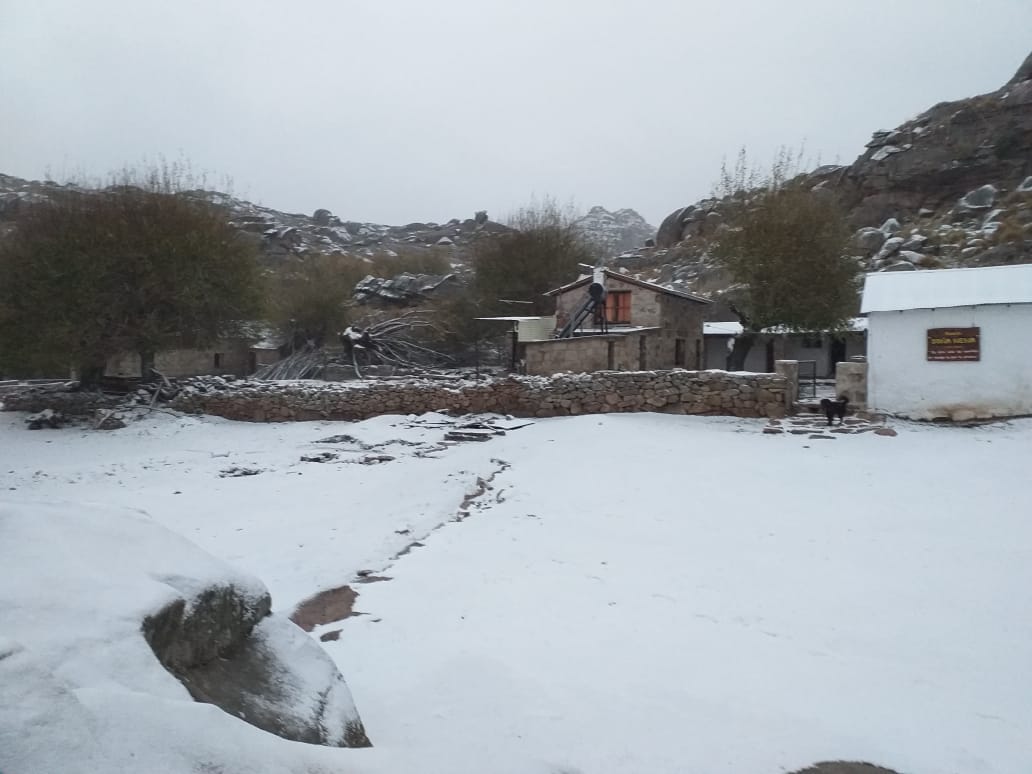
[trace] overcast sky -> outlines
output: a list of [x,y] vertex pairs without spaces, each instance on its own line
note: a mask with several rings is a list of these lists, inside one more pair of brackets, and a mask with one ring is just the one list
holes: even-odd
[[1008,80],[1032,47],[1032,0],[518,0],[0,0],[0,172],[31,178],[96,175],[150,158],[186,159],[215,183],[230,179],[235,194],[278,209],[307,212],[323,207],[346,219],[396,223],[470,217],[479,208],[500,219],[534,197],[551,196],[579,207],[635,208],[655,225],[670,211],[709,194],[722,162],[744,145],[756,160],[769,161],[776,147],[805,145],[808,155],[825,163],[851,163],[875,129],[890,128],[937,102],[993,90]]

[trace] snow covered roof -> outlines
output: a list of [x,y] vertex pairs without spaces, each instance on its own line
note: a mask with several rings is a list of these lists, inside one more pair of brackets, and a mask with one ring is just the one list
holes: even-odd
[[[644,288],[652,291],[707,304],[712,303],[711,299],[642,280],[603,268],[606,277]],[[588,284],[593,278],[588,274],[575,281],[549,291],[544,295],[556,296]]]
[[481,317],[475,318],[476,320],[487,321],[498,321],[521,322],[536,321],[546,319],[546,316],[495,316],[491,317]]
[[743,330],[743,326],[740,322],[730,321],[725,322],[705,322],[703,326],[704,330],[704,335],[713,335],[736,336],[741,334]]
[[996,304],[1032,303],[1032,263],[1009,266],[899,272],[882,272],[866,274],[861,313]]
[[[704,335],[711,336],[737,336],[742,333],[743,327],[739,321],[722,321],[718,322],[704,322]],[[862,332],[867,330],[868,322],[865,318],[851,318],[847,323],[846,330],[850,332]],[[780,327],[765,328],[763,333],[793,333]]]

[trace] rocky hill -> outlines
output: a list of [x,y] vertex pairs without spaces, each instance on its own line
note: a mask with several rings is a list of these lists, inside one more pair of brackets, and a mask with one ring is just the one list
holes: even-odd
[[639,213],[632,209],[621,209],[611,212],[600,206],[594,206],[586,214],[575,221],[576,227],[595,244],[599,247],[604,254],[614,255],[644,246],[656,234],[656,229],[645,221]]
[[[508,227],[488,220],[485,212],[464,220],[454,219],[442,224],[431,222],[415,222],[400,226],[343,220],[326,209],[318,209],[310,215],[280,211],[218,192],[198,190],[186,194],[226,207],[230,215],[231,223],[257,241],[268,262],[310,252],[370,257],[377,253],[401,249],[454,248],[465,248],[478,235],[509,231]],[[83,191],[73,184],[63,185],[49,181],[31,181],[0,174],[0,223],[11,222],[22,208],[62,190]]]
[[[315,253],[350,255],[359,258],[398,252],[436,248],[447,251],[449,259],[461,267],[469,258],[468,249],[475,239],[487,235],[503,233],[511,229],[506,225],[490,220],[486,212],[478,212],[471,218],[450,220],[442,224],[434,222],[414,222],[399,226],[344,220],[326,209],[318,209],[310,215],[280,211],[218,192],[198,190],[187,194],[225,207],[229,211],[232,224],[257,241],[268,263],[273,264],[292,255]],[[574,223],[588,239],[607,252],[616,253],[643,245],[656,231],[633,209],[621,209],[611,212],[596,205]],[[84,191],[73,184],[62,185],[51,181],[30,181],[0,173],[0,228],[12,222],[21,208],[45,199],[59,191]]]
[[[868,271],[903,270],[1032,262],[1032,54],[1004,86],[987,94],[935,105],[891,131],[877,130],[858,158],[849,166],[824,166],[806,174],[806,184],[837,196],[856,232],[851,247]],[[701,291],[718,289],[725,281],[707,256],[708,241],[725,226],[721,200],[707,199],[673,211],[658,228],[656,249],[643,249],[613,262],[643,276]]]

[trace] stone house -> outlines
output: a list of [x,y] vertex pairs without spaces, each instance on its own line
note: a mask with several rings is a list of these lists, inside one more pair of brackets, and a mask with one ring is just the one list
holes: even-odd
[[955,421],[1032,414],[1032,360],[1028,341],[1032,328],[1032,263],[1006,266],[867,274],[860,312],[868,317],[868,402],[873,408],[916,419],[948,418]]
[[[259,367],[277,362],[282,356],[282,339],[271,327],[261,323],[255,323],[248,326],[242,336],[226,336],[207,348],[171,348],[156,352],[154,368],[170,378],[206,375],[223,375],[248,376],[254,373]],[[109,360],[104,376],[137,380],[141,376],[141,366],[139,354],[125,353]]]
[[[519,355],[528,374],[547,375],[562,372],[589,372],[603,370],[641,371],[680,368],[695,370],[701,368],[703,353],[703,315],[710,303],[708,299],[603,269],[595,275],[604,282],[606,298],[598,313],[587,318],[571,337],[521,342]],[[587,276],[549,292],[556,302],[556,326],[561,330],[583,304],[594,278]]]

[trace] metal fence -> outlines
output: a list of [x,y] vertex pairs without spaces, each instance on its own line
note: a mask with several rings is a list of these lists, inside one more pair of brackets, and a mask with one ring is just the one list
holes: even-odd
[[801,360],[797,362],[799,367],[798,388],[798,396],[800,399],[805,398],[815,399],[817,394],[817,381],[816,377],[817,365],[817,361],[813,360]]

